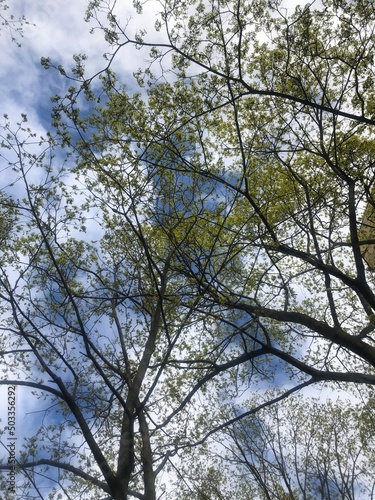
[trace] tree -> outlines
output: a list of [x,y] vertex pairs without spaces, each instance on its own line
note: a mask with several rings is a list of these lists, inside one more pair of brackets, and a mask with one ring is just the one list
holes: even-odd
[[[371,336],[374,301],[372,272],[366,268],[362,255],[373,241],[362,228],[371,224],[367,217],[362,225],[364,209],[373,205],[373,43],[374,8],[372,2],[324,2],[322,9],[308,4],[289,15],[281,3],[211,2],[206,5],[191,1],[178,7],[165,1],[155,28],[165,33],[165,41],[158,43],[142,32],[131,38],[130,27],[123,28],[112,9],[105,27],[117,52],[131,45],[149,48],[152,62],[160,62],[166,83],[155,84],[160,75],[152,75],[153,65],[138,76],[140,83],[148,83],[152,125],[150,131],[142,124],[143,142],[137,138],[144,151],[156,143],[173,155],[176,163],[168,168],[183,174],[212,180],[223,186],[225,203],[220,224],[220,234],[207,257],[196,251],[195,240],[187,241],[179,253],[191,276],[219,308],[233,310],[248,317],[257,331],[252,341],[289,366],[292,372],[310,376],[310,381],[335,380],[373,383],[374,350]],[[176,131],[185,133],[187,142],[194,145],[194,153],[182,154],[174,135]],[[211,258],[221,248],[225,239],[226,263]],[[235,262],[240,263],[228,282],[228,266]],[[91,15],[96,16],[101,4],[95,1],[91,6]]]
[[[191,269],[192,277],[205,286],[217,304],[248,314],[255,323],[266,325],[262,343],[272,354],[317,379],[360,380],[371,383],[374,354],[371,337],[374,300],[372,274],[366,271],[361,252],[368,240],[360,239],[361,221],[365,205],[372,205],[373,159],[372,114],[373,88],[372,50],[374,41],[371,23],[375,14],[371,1],[354,6],[351,2],[326,2],[321,10],[309,4],[288,16],[280,4],[257,3],[257,8],[245,2],[231,4],[214,2],[190,11],[195,2],[186,2],[178,9],[166,1],[155,28],[166,31],[167,41],[156,45],[139,35],[131,39],[111,10],[107,30],[116,50],[132,44],[142,47],[152,46],[150,55],[158,62],[172,52],[172,68],[178,81],[154,86],[150,69],[143,73],[152,87],[149,93],[153,129],[148,133],[142,122],[143,142],[129,133],[129,140],[139,140],[144,152],[155,142],[170,153],[176,164],[168,168],[188,175],[213,180],[221,185],[230,198],[220,234],[230,234],[231,249],[240,259],[243,271],[228,290],[226,267],[200,255],[200,270]],[[304,345],[318,339],[320,354],[313,367],[300,359],[288,356],[297,338]],[[355,354],[351,359],[366,363],[362,373],[338,373],[334,361],[340,352]],[[181,152],[173,133],[184,131],[187,141],[194,146],[194,157]],[[288,330],[280,338],[289,344],[278,351],[280,339],[275,344],[267,333],[272,328]],[[95,15],[101,2],[91,4],[91,15]],[[160,129],[153,135],[159,112]],[[185,254],[195,255],[192,244]],[[347,34],[361,32],[361,38]],[[310,347],[309,353],[317,354],[317,349]],[[271,41],[263,44],[265,34]]]
[[228,446],[228,460],[236,474],[240,477],[246,476],[248,482],[254,484],[257,491],[252,497],[268,499],[272,498],[283,499],[310,499],[325,498],[338,499],[373,498],[375,485],[373,477],[373,426],[369,420],[373,418],[372,394],[366,403],[343,401],[322,401],[298,397],[267,408],[258,414],[239,422],[230,430],[232,445]]
[[[373,243],[370,218],[361,223],[366,208],[374,205],[373,85],[374,9],[372,2],[323,2],[322,6],[306,5],[289,14],[280,2],[162,2],[154,42],[143,31],[130,35],[131,24],[123,28],[113,5],[91,1],[87,15],[97,18],[114,50],[102,75],[102,88],[84,74],[84,56],[76,56],[72,74],[57,65],[59,71],[76,82],[63,99],[55,98],[56,139],[71,151],[64,166],[51,137],[40,143],[41,152],[27,149],[29,132],[22,123],[14,134],[6,124],[3,142],[16,179],[3,201],[4,226],[12,216],[17,230],[7,232],[1,265],[3,354],[8,364],[4,382],[31,388],[48,404],[38,435],[44,439],[39,449],[31,438],[20,456],[19,465],[25,476],[25,488],[34,487],[34,494],[45,497],[36,474],[55,482],[57,489],[71,496],[156,499],[163,485],[162,473],[174,474],[178,492],[165,492],[177,498],[184,464],[195,448],[203,453],[211,437],[308,386],[323,382],[374,385],[374,276],[362,258],[366,248]],[[110,67],[117,55],[133,46],[150,51],[151,65],[136,72],[139,92],[131,92],[117,80]],[[208,468],[202,480],[188,485],[196,496],[223,496],[215,469]],[[259,391],[259,398],[241,412],[234,403],[250,389]],[[89,117],[79,111],[83,93],[91,105]]]
[[[38,429],[25,439],[18,461],[24,480],[16,490],[29,498],[53,497],[62,493],[83,498],[101,498],[105,492],[112,498],[156,498],[156,479],[165,470],[175,470],[174,457],[197,445],[214,424],[215,414],[209,415],[209,398],[205,401],[205,387],[210,386],[210,399],[225,381],[219,375],[227,377],[246,359],[251,360],[262,352],[244,354],[234,346],[228,349],[232,332],[229,313],[224,321],[206,314],[206,296],[196,293],[194,282],[183,273],[175,252],[193,230],[203,251],[209,251],[209,240],[202,240],[208,212],[214,216],[216,209],[214,185],[208,182],[189,185],[162,173],[163,157],[155,168],[134,157],[131,149],[117,136],[111,148],[108,136],[102,144],[102,131],[89,145],[99,152],[96,157],[90,156],[87,142],[82,145],[81,158],[76,167],[76,185],[71,178],[71,166],[58,168],[59,156],[55,156],[53,138],[39,139],[39,154],[28,151],[36,140],[24,119],[14,133],[6,123],[3,143],[9,167],[8,194],[2,201],[3,240],[1,264],[1,283],[4,379],[1,384],[28,388],[37,399],[42,416]],[[126,99],[114,99],[109,110],[91,118],[99,130],[103,126],[117,134],[113,113],[118,103],[125,112]],[[6,429],[3,435],[3,446],[7,448]],[[211,193],[212,197],[207,208],[204,203]],[[7,471],[10,466],[6,463],[0,467]],[[156,148],[149,156],[162,152]]]

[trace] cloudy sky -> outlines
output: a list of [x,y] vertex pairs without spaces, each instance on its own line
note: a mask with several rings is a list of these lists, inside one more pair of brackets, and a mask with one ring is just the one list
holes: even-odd
[[24,14],[33,25],[25,26],[23,39],[16,35],[17,41],[21,44],[21,48],[11,41],[11,35],[8,30],[2,29],[0,41],[0,48],[2,56],[0,66],[0,93],[2,97],[0,106],[2,114],[7,113],[12,121],[17,121],[22,113],[27,114],[33,126],[40,126],[44,129],[49,114],[45,115],[50,106],[50,96],[62,89],[63,83],[56,73],[48,72],[41,67],[40,60],[42,56],[49,56],[54,60],[66,64],[70,62],[73,53],[85,50],[85,42],[90,49],[100,44],[100,38],[88,35],[88,26],[83,20],[85,0],[72,1],[52,0],[45,2],[41,0],[30,2],[10,0],[10,8],[8,12],[12,12],[16,16]]
[[[44,129],[50,125],[50,96],[62,92],[67,84],[66,80],[55,70],[46,71],[40,64],[41,57],[50,57],[54,63],[61,64],[68,69],[73,66],[73,54],[83,53],[88,55],[86,66],[88,75],[91,75],[106,65],[102,55],[109,49],[100,30],[89,31],[95,26],[94,22],[89,23],[84,21],[88,0],[34,0],[30,2],[23,0],[8,0],[9,8],[4,14],[18,16],[24,15],[30,24],[24,27],[24,38],[16,37],[21,47],[12,41],[10,31],[2,27],[0,39],[0,107],[1,115],[8,114],[12,122],[16,122],[22,113],[27,113],[32,129]],[[135,13],[130,2],[122,2],[121,20],[125,23],[129,22],[131,31],[146,27],[155,21],[155,13],[150,6],[140,17]],[[142,63],[143,55],[129,48],[116,59],[116,70],[125,76],[130,74]]]

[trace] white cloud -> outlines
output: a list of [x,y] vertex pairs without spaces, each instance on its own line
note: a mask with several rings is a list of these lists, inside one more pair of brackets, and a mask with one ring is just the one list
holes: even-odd
[[[20,114],[27,113],[32,127],[43,128],[46,124],[41,123],[40,116],[41,112],[51,96],[65,88],[69,83],[55,70],[45,71],[40,64],[41,57],[50,57],[54,64],[61,64],[68,70],[74,66],[73,54],[85,53],[89,56],[86,62],[87,75],[91,76],[106,65],[102,55],[109,50],[101,30],[90,31],[94,24],[85,22],[84,18],[88,0],[33,0],[33,2],[15,2],[11,6],[11,13],[16,17],[24,15],[30,24],[24,26],[24,37],[18,39],[22,47],[11,41],[11,33],[3,29],[0,38],[0,51],[2,55],[0,66],[0,94],[2,98],[0,105],[0,114],[8,113],[13,123],[19,120]],[[134,50],[125,50],[115,63],[117,71],[130,74],[143,62],[139,52]],[[121,19],[125,23],[132,18],[133,32],[137,27],[137,14],[127,6],[121,13]],[[155,12],[149,12],[141,16],[143,26],[150,27],[155,19]]]

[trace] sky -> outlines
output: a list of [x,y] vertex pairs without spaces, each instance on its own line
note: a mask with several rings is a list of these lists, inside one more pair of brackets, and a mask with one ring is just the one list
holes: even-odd
[[1,113],[9,115],[11,122],[19,120],[20,113],[26,113],[30,121],[32,128],[44,129],[48,126],[50,111],[50,96],[62,90],[64,83],[56,71],[47,73],[40,63],[41,57],[49,57],[62,64],[69,64],[73,53],[89,49],[92,54],[101,49],[100,45],[101,41],[99,36],[89,36],[89,27],[83,20],[86,0],[68,1],[58,0],[36,1],[30,2],[10,0],[11,5],[8,11],[16,16],[25,15],[30,24],[24,27],[24,37],[15,36],[21,47],[12,41],[10,31],[3,28],[0,39],[0,48],[2,56],[0,66],[0,77]]
[[[8,0],[9,10],[2,14],[13,14],[15,18],[24,15],[29,24],[24,26],[22,38],[16,34],[16,40],[21,46],[11,40],[11,33],[3,27],[0,33],[0,112],[8,114],[12,122],[18,121],[22,112],[27,114],[31,128],[41,131],[49,127],[51,106],[50,97],[63,91],[67,84],[66,80],[55,70],[45,70],[40,63],[41,57],[50,57],[55,64],[61,64],[68,69],[73,66],[73,54],[85,53],[88,57],[86,64],[87,74],[91,76],[106,65],[102,55],[109,49],[100,30],[89,31],[96,26],[93,22],[85,22],[84,18],[88,0],[34,0],[30,2],[23,0]],[[143,56],[138,51],[128,50],[121,57],[117,58],[115,70],[129,80],[128,76],[142,63]],[[132,2],[123,2],[121,19],[129,23],[132,31],[139,29],[140,19],[131,7]],[[155,22],[155,13],[150,7],[142,15],[142,28]]]

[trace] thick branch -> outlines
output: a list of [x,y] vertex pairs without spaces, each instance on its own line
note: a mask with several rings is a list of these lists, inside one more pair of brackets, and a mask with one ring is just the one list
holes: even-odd
[[65,401],[65,397],[64,396],[61,392],[46,385],[38,383],[30,382],[19,380],[9,380],[5,379],[7,380],[0,380],[0,385],[15,385],[29,387],[47,392]]
[[307,327],[308,329],[317,333],[324,338],[338,345],[343,347],[356,354],[362,359],[367,361],[373,366],[375,366],[375,348],[362,340],[357,336],[350,335],[341,328],[336,326],[332,327],[325,322],[317,320],[309,315],[303,313],[292,311],[286,311],[276,310],[254,305],[247,304],[239,302],[230,302],[228,301],[226,305],[231,308],[245,311],[253,315],[273,319],[280,322],[287,323],[292,323]]
[[[111,493],[111,492],[106,482],[102,481],[79,468],[69,464],[55,460],[44,458],[42,458],[35,461],[23,463],[17,462],[17,467],[22,470],[29,469],[45,465],[53,467],[70,472],[79,477],[87,481],[100,488],[107,493]],[[9,464],[0,464],[0,470],[9,470],[15,465]]]

